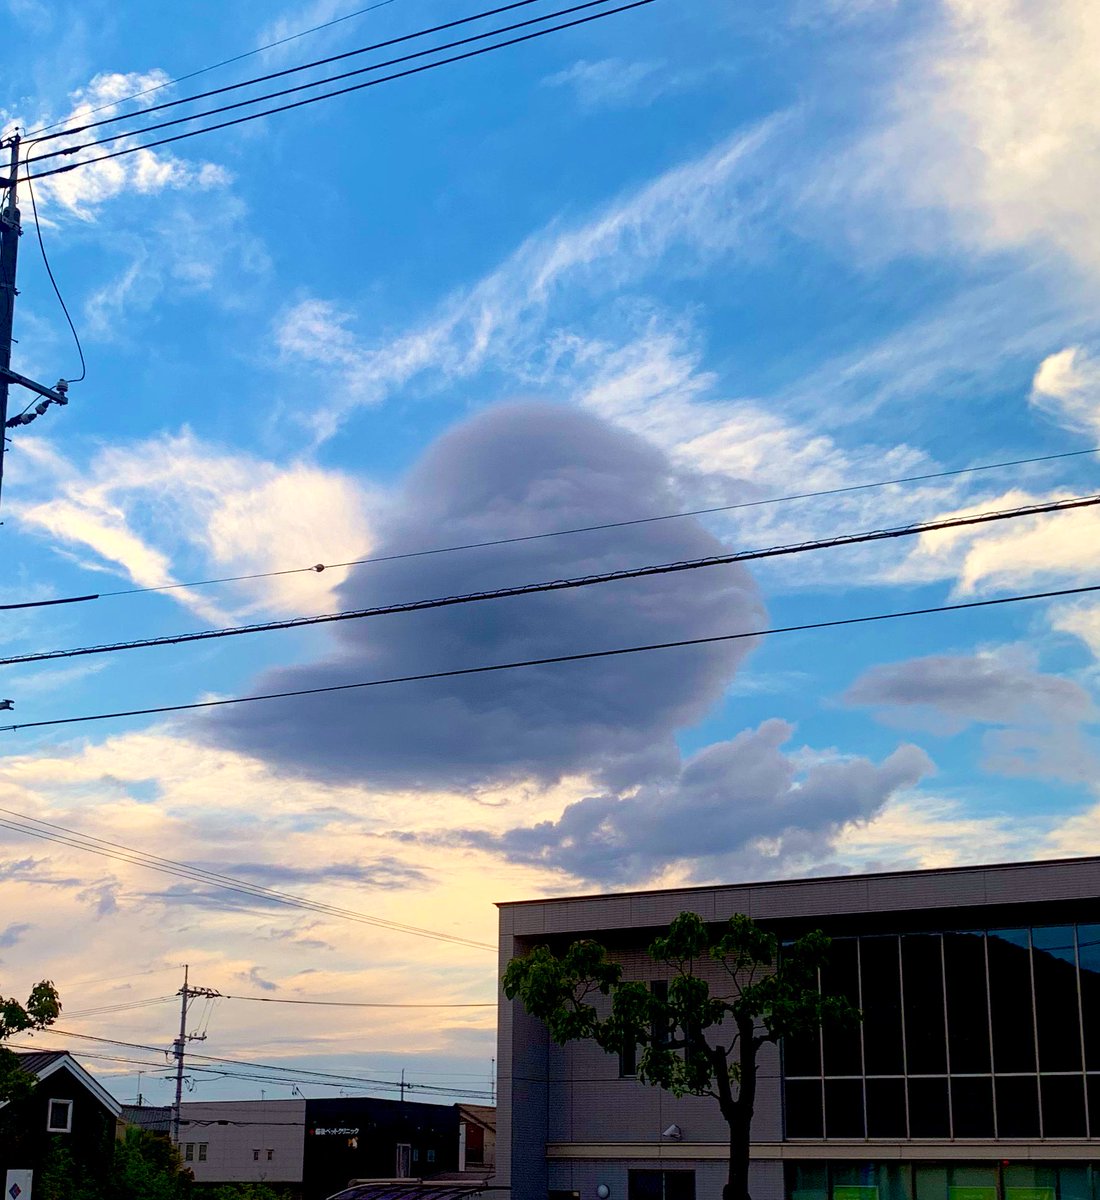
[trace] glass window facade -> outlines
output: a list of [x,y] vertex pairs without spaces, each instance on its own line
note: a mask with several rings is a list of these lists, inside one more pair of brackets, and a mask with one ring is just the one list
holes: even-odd
[[[826,1031],[784,1044],[785,1137],[796,1139],[1076,1139],[1100,1136],[1100,925],[1070,925],[837,937],[820,981],[824,991],[843,994],[862,1011],[863,1021],[853,1028]],[[1035,1185],[1020,1184],[1021,1192],[1002,1195],[996,1200],[1057,1200]],[[947,1200],[992,1200],[987,1195],[959,1191]],[[877,1200],[852,1193],[838,1200]],[[962,1189],[987,1185],[957,1183],[943,1186]],[[1086,1200],[1083,1196],[1067,1193],[1066,1200]]]
[[1100,1164],[927,1163],[788,1163],[786,1171],[786,1200],[1100,1200]]

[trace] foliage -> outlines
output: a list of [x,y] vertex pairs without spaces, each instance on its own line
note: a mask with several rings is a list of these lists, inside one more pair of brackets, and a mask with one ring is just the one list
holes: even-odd
[[198,1190],[193,1194],[205,1200],[289,1200],[290,1193],[283,1190],[277,1190],[264,1183],[221,1184],[211,1191],[204,1189]]
[[[758,1053],[763,1045],[815,1030],[823,1024],[857,1021],[859,1015],[843,997],[823,995],[818,989],[817,972],[827,957],[830,940],[818,930],[780,948],[777,938],[744,915],[735,915],[722,925],[709,926],[696,913],[682,912],[649,948],[649,955],[667,970],[667,995],[656,992],[643,983],[623,980],[621,965],[611,960],[604,946],[593,940],[575,941],[558,954],[543,945],[509,963],[502,980],[506,997],[519,998],[528,1012],[545,1022],[555,1042],[590,1038],[611,1053],[632,1045],[642,1046],[637,1077],[679,1096],[688,1094],[714,1097],[730,1129],[730,1174],[724,1200],[747,1200],[750,1125],[755,1101]],[[610,1011],[591,1002],[599,995],[610,996]]]
[[95,1180],[82,1168],[75,1163],[69,1147],[63,1139],[55,1137],[50,1140],[50,1145],[41,1167],[36,1173],[34,1192],[36,1200],[103,1200],[103,1193]]
[[115,1145],[111,1200],[177,1200],[189,1194],[190,1172],[184,1170],[178,1150],[167,1139],[130,1125],[126,1130],[124,1138]]
[[[61,1001],[52,981],[40,981],[32,990],[25,1005],[12,998],[0,997],[0,1043],[16,1034],[45,1028],[56,1020],[61,1011]],[[16,1055],[0,1044],[0,1102],[20,1099],[30,1094],[36,1081],[20,1069]]]

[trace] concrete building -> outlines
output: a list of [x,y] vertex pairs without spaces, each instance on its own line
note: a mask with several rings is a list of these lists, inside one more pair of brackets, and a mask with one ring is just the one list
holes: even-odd
[[[1047,862],[825,878],[501,904],[500,967],[539,943],[559,946],[588,935],[607,944],[630,978],[658,982],[663,975],[644,948],[682,910],[716,922],[743,912],[785,939],[819,927],[835,940],[823,987],[846,994],[864,1013],[861,1026],[764,1052],[753,1130],[752,1200],[1100,1200],[1100,857]],[[502,1000],[499,1023],[497,1184],[510,1185],[513,1200],[719,1200],[725,1176],[727,1128],[711,1098],[674,1098],[631,1077],[629,1064],[586,1041],[557,1046],[519,1004]]]

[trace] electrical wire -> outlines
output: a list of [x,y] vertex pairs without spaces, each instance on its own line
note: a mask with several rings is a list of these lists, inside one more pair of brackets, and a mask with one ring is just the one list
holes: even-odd
[[65,166],[50,169],[25,178],[39,180],[97,163],[111,160],[144,150],[175,143],[193,137],[232,127],[278,113],[289,111],[456,63],[596,21],[651,4],[656,0],[632,0],[615,8],[535,31],[513,38],[371,80],[215,124],[96,156]]
[[228,1000],[241,1000],[262,1003],[296,1005],[327,1006],[349,1008],[388,1009],[452,1009],[493,1008],[497,1007],[496,1002],[463,1003],[445,1002],[399,1003],[359,1002],[299,999],[243,995],[226,995],[220,998]]
[[[335,1086],[345,1086],[349,1083],[362,1083],[397,1090],[402,1086],[397,1080],[382,1080],[370,1077],[321,1071],[284,1065],[260,1063],[198,1053],[187,1050],[188,1070],[208,1070],[207,1064],[226,1065],[281,1073],[285,1075],[293,1074],[298,1077],[293,1082],[316,1083],[320,1085],[327,1080],[335,1081]],[[170,1052],[161,1047],[133,1043],[102,1037],[76,1033],[49,1026],[48,1033],[82,1040],[166,1055]],[[449,1094],[456,1094],[456,1089],[431,1084],[412,1084],[405,1082],[404,1089]],[[487,1094],[474,1088],[462,1094]],[[240,1075],[239,1078],[254,1078],[262,1080],[269,1077]],[[199,1060],[193,1068],[190,1064],[191,1060]]]
[[[147,107],[138,113],[122,114],[102,120],[72,127],[46,137],[34,138],[37,143],[74,135],[121,121],[147,117],[151,114],[264,83],[380,50],[469,24],[537,3],[544,0],[514,0],[507,4],[379,42],[199,93]],[[245,103],[258,103],[286,93],[278,92],[259,96]],[[347,76],[338,76],[320,79],[306,86],[319,86]],[[69,153],[102,143],[97,142],[69,148],[58,153]],[[117,134],[117,138],[132,136],[151,131],[147,129]],[[183,120],[197,119],[212,113],[196,113]],[[545,20],[561,14],[552,13],[538,20]],[[478,36],[485,38],[498,30]],[[444,45],[435,49],[450,48]],[[55,152],[47,157],[57,157]]]
[[361,558],[344,561],[146,587],[140,587],[54,599],[0,605],[0,611],[40,607],[154,593],[310,573],[321,573],[328,569],[351,568],[379,563],[503,546],[554,538],[722,513],[881,488],[1043,463],[1100,453],[1100,446],[1086,449],[984,464],[941,471],[764,498],[696,509],[522,535]]
[[258,884],[252,884],[227,874],[212,871],[131,848],[123,844],[86,834],[12,810],[1,808],[0,828],[46,840],[204,885],[330,916],[350,920],[399,933],[423,937],[476,949],[495,950],[495,946],[457,935],[396,922],[302,897]]
[[[133,93],[118,100],[112,101],[90,110],[87,115],[91,116],[150,94],[155,93],[220,68],[278,47],[308,35],[392,4],[396,0],[379,0],[374,4],[274,41],[207,66]],[[66,118],[31,130],[26,136],[34,136],[65,124],[72,118]]]
[[[187,1071],[207,1075],[269,1083],[303,1084],[321,1087],[345,1087],[351,1084],[363,1084],[384,1090],[427,1091],[434,1094],[475,1096],[482,1097],[491,1095],[488,1091],[478,1089],[452,1088],[439,1085],[419,1084],[352,1075],[312,1071],[307,1068],[258,1063],[199,1054],[188,1050],[187,1055]],[[50,1026],[46,1032],[61,1036],[161,1054],[167,1057],[171,1052],[164,1048],[75,1033]],[[163,1063],[80,1050],[81,1056],[153,1068],[164,1067]],[[40,1052],[40,1047],[32,1043],[8,1043],[14,1048]],[[250,1072],[226,1071],[225,1066],[251,1068]],[[258,1071],[280,1072],[281,1078],[255,1073]],[[232,1122],[232,1124],[280,1124],[276,1122]],[[192,1120],[181,1124],[201,1125],[209,1122]],[[290,1125],[299,1123],[285,1122]]]
[[483,674],[572,662],[595,660],[646,652],[720,643],[779,634],[810,631],[995,606],[1026,601],[1093,594],[1100,591],[1100,584],[901,611],[703,637],[501,663],[272,693],[102,713],[0,726],[0,732],[69,725],[140,716],[158,715],[266,701],[349,691],[406,683]]
[[1025,517],[1072,511],[1100,505],[1100,494],[947,518],[748,551],[736,551],[694,559],[585,575],[373,607],[173,635],[0,657],[0,666],[17,665],[212,640],[386,616],[401,615],[496,600],[556,592],[817,551],[917,536],[931,532],[959,529]]
[[31,201],[37,239],[44,265],[53,290],[67,321],[75,342],[81,365],[81,376],[64,380],[67,383],[75,383],[83,381],[87,374],[85,357],[76,328],[54,276],[43,240],[33,184],[33,177],[29,174],[30,160],[28,155],[27,164],[28,174],[26,180]]
[[106,1015],[160,1005],[166,1003],[176,1001],[176,995],[172,995],[125,1003],[121,1003],[77,1010],[66,1010],[64,1015],[68,1018],[77,1018]]
[[[78,153],[128,138],[148,134],[275,99],[356,77],[453,49],[560,17],[607,4],[611,0],[583,0],[583,2],[520,22],[479,33],[353,70],[210,109],[120,132],[35,157],[36,163]],[[157,108],[169,108],[188,101],[171,101]],[[228,91],[247,85],[235,84],[217,91]],[[277,74],[288,74],[307,68],[297,67]],[[537,0],[518,0],[520,6]],[[352,51],[343,58],[366,51]],[[104,124],[123,118],[111,118]]]

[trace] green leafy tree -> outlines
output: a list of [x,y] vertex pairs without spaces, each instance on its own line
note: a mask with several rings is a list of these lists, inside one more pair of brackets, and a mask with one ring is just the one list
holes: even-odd
[[40,1169],[36,1174],[34,1189],[36,1200],[103,1200],[103,1194],[96,1182],[86,1170],[77,1165],[67,1144],[61,1138],[55,1137],[50,1140],[50,1145]]
[[[616,1053],[629,1046],[643,1047],[637,1070],[639,1080],[680,1095],[713,1096],[729,1129],[729,1170],[722,1200],[749,1200],[748,1181],[751,1122],[756,1098],[759,1051],[764,1044],[809,1033],[828,1023],[852,1023],[860,1016],[844,997],[820,994],[817,969],[826,960],[830,941],[822,932],[811,932],[780,949],[776,938],[742,914],[710,927],[696,913],[682,912],[649,948],[649,953],[670,975],[666,995],[656,993],[644,983],[623,980],[621,965],[611,960],[604,946],[593,940],[577,940],[558,955],[543,945],[510,962],[502,978],[506,997],[519,999],[529,1013],[545,1022],[555,1042],[592,1038],[605,1050]],[[610,1012],[603,1016],[591,1001],[598,993],[610,997]]]
[[124,1138],[115,1144],[114,1163],[111,1196],[113,1200],[179,1200],[189,1194],[190,1172],[184,1169],[178,1149],[164,1136],[159,1136],[131,1125],[126,1130]]
[[0,1102],[15,1100],[25,1097],[33,1090],[35,1080],[20,1069],[17,1056],[1,1044],[15,1034],[41,1029],[53,1023],[61,1013],[61,1001],[52,981],[42,981],[33,988],[26,1003],[22,1004],[13,998],[0,997]]

